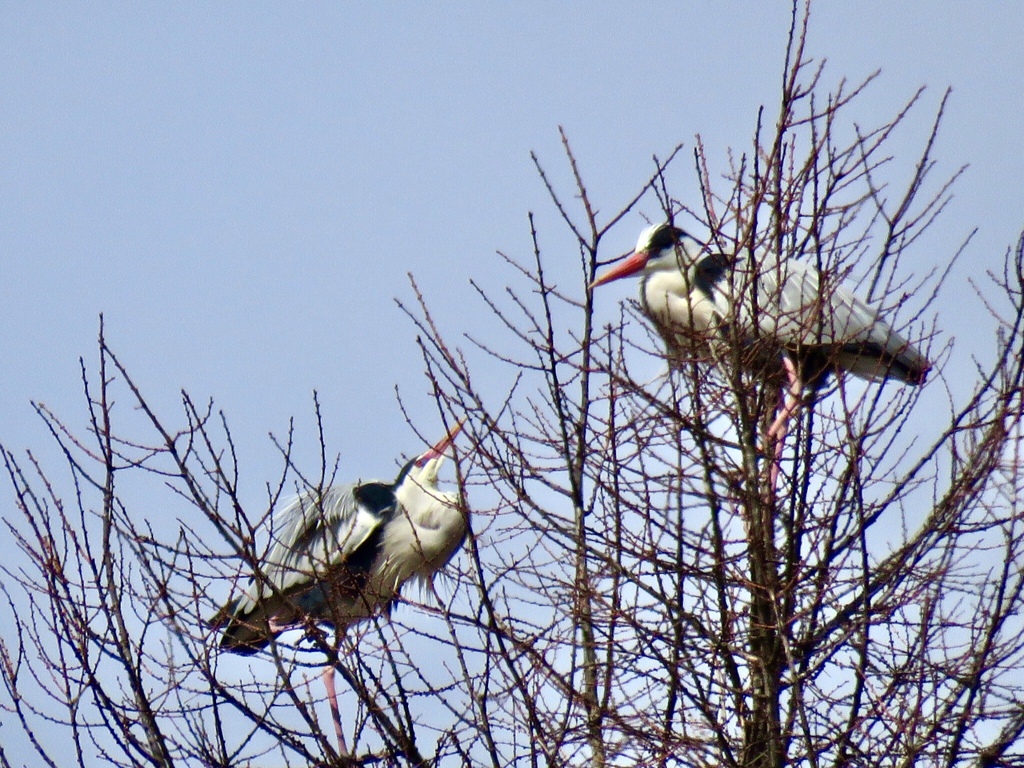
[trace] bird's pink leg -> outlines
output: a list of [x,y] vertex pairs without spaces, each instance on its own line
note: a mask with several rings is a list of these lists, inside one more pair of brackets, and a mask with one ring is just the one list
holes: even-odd
[[324,668],[323,675],[323,679],[327,692],[338,743],[339,754],[348,757],[349,753],[343,733],[335,685],[335,669],[333,664]]
[[780,408],[775,419],[766,434],[766,443],[770,446],[774,445],[774,456],[770,476],[770,480],[773,491],[777,488],[777,482],[781,467],[781,460],[785,438],[788,432],[788,423],[800,405],[803,392],[803,384],[793,362],[789,357],[784,355],[782,359],[787,375],[789,385]]

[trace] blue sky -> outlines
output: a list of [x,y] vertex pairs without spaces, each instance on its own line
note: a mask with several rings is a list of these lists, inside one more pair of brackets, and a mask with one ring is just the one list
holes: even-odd
[[[447,328],[457,334],[472,324],[471,278],[498,287],[507,276],[493,251],[528,254],[527,211],[536,211],[549,248],[565,244],[570,265],[576,263],[528,158],[531,150],[565,181],[556,126],[567,129],[597,204],[610,213],[631,197],[650,171],[650,156],[702,135],[712,164],[722,171],[727,147],[748,148],[758,105],[775,106],[788,3],[685,4],[426,4],[251,5],[7,4],[0,12],[0,435],[11,449],[38,445],[44,435],[28,403],[40,399],[76,426],[84,425],[77,358],[94,359],[98,314],[105,313],[109,339],[150,397],[170,415],[181,388],[223,407],[257,474],[275,458],[265,434],[283,431],[291,415],[310,428],[312,389],[322,393],[330,447],[341,453],[344,476],[390,474],[395,456],[418,448],[395,404],[394,386],[401,386],[428,427],[430,415],[411,329],[392,299],[410,297],[406,272],[414,272]],[[955,89],[936,153],[943,173],[971,164],[947,215],[918,247],[924,264],[949,258],[953,241],[980,227],[966,260],[969,270],[995,265],[1024,223],[1024,56],[1019,45],[1024,5],[992,2],[972,9],[951,3],[821,2],[812,19],[812,54],[829,58],[826,82],[884,72],[851,114],[868,126],[893,114],[920,84],[930,86],[924,102],[895,145],[908,168],[945,86]],[[609,253],[630,247],[643,221],[633,215],[609,237]],[[683,199],[697,187],[687,159],[677,167],[675,194]],[[940,325],[969,345],[962,311],[944,321]]]
[[[558,182],[568,189],[556,126],[566,127],[596,203],[610,213],[631,197],[650,171],[650,156],[703,136],[714,173],[725,169],[727,148],[747,149],[759,104],[774,109],[788,10],[785,3],[763,4],[757,16],[746,3],[606,5],[586,9],[539,4],[512,6],[371,5],[305,6],[302,15],[281,7],[8,6],[0,19],[0,341],[0,438],[11,448],[36,445],[43,434],[27,403],[40,399],[74,424],[84,425],[77,358],[94,358],[98,314],[105,313],[109,339],[150,397],[172,414],[180,388],[224,407],[246,450],[273,455],[264,435],[310,416],[310,391],[321,392],[330,440],[352,475],[386,473],[397,453],[417,448],[394,402],[396,384],[430,417],[411,327],[392,300],[411,297],[406,273],[414,272],[440,319],[453,334],[476,327],[481,307],[471,298],[470,278],[497,288],[510,276],[493,252],[529,253],[526,213],[535,210],[549,255],[566,248],[566,276],[575,275],[576,253],[564,236],[528,157],[535,150]],[[884,73],[849,114],[868,127],[891,117],[921,84],[931,88],[894,145],[898,167],[910,169],[945,86],[955,89],[936,152],[940,174],[971,164],[948,212],[913,254],[923,268],[949,259],[956,243],[975,226],[981,229],[955,279],[996,265],[1024,223],[1024,57],[1017,44],[1024,8],[990,3],[970,17],[935,4],[819,3],[812,22],[812,54],[829,58],[826,83]],[[970,323],[954,284],[939,308],[941,329],[962,339],[958,355],[971,352]],[[634,215],[609,237],[609,254],[628,249],[643,221]],[[696,204],[696,183],[686,158],[676,168],[674,193]],[[635,290],[626,283],[606,303]],[[653,199],[639,211],[657,213]]]
[[[790,8],[782,2],[530,4],[85,4],[3,3],[0,17],[0,442],[15,451],[46,446],[49,437],[28,403],[42,400],[79,433],[87,426],[77,358],[94,367],[98,314],[105,314],[108,340],[161,413],[175,421],[181,388],[226,410],[255,503],[266,497],[261,484],[278,470],[279,456],[267,436],[297,418],[301,461],[317,461],[310,392],[319,390],[329,450],[341,454],[341,478],[393,475],[397,455],[422,450],[395,404],[399,386],[420,426],[439,434],[415,345],[415,332],[393,301],[412,299],[406,273],[414,273],[442,325],[453,335],[479,328],[481,310],[468,281],[499,289],[510,276],[494,251],[526,256],[530,248],[527,212],[535,211],[549,259],[564,248],[564,280],[575,279],[576,252],[560,226],[529,158],[535,150],[560,185],[568,183],[556,128],[566,128],[597,206],[610,214],[632,197],[651,171],[650,157],[703,136],[714,172],[725,170],[727,148],[748,149],[759,105],[774,111]],[[982,304],[965,292],[968,277],[996,267],[1024,225],[1024,3],[838,2],[815,3],[810,53],[829,60],[825,84],[883,74],[849,113],[867,127],[887,121],[922,84],[929,87],[921,107],[895,139],[896,166],[910,171],[945,87],[954,90],[936,150],[940,176],[970,164],[943,219],[912,249],[915,269],[943,265],[972,228],[980,229],[937,306],[941,340],[956,340],[946,377],[970,385],[970,355],[992,349],[992,325],[976,330]],[[637,212],[608,236],[609,255],[631,247],[643,222]],[[674,195],[697,205],[695,176],[684,158],[674,173]],[[625,283],[602,296],[609,314],[635,288]],[[13,496],[2,486],[0,512],[8,516]],[[652,199],[638,211],[658,215]]]

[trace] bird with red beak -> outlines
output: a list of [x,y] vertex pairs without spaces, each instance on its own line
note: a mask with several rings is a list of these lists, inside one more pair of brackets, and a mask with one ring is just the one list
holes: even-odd
[[767,441],[775,445],[776,461],[771,474],[773,488],[779,473],[778,461],[790,419],[805,397],[813,398],[833,373],[849,373],[868,380],[895,379],[914,386],[923,383],[931,365],[925,356],[861,299],[815,268],[791,259],[781,260],[767,254],[759,256],[718,254],[670,222],[649,226],[641,232],[634,251],[591,283],[594,288],[633,275],[640,277],[640,305],[666,342],[670,365],[693,359],[736,360],[745,368],[772,381],[785,381],[785,396],[774,421],[766,433]]

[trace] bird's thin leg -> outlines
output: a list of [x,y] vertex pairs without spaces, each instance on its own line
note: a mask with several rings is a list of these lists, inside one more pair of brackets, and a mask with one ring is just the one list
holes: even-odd
[[323,678],[329,701],[330,708],[338,742],[339,754],[348,757],[349,753],[343,733],[335,685],[335,668],[334,664],[330,664],[323,670]]
[[789,357],[784,355],[782,359],[787,376],[789,385],[780,408],[772,424],[767,431],[766,435],[768,446],[774,445],[774,454],[773,463],[770,474],[770,480],[773,491],[777,488],[777,482],[781,467],[781,460],[785,438],[788,432],[788,423],[800,405],[803,392],[803,384],[795,365]]

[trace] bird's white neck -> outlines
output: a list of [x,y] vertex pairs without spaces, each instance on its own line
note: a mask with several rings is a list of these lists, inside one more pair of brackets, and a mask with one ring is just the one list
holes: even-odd
[[441,491],[428,482],[422,485],[407,480],[395,491],[398,504],[396,518],[387,526],[385,550],[414,552],[418,556],[401,562],[390,563],[388,573],[381,576],[387,584],[400,584],[404,579],[414,576],[427,580],[450,559],[465,538],[467,525],[455,494]]
[[716,327],[719,322],[719,316],[711,299],[696,287],[676,265],[664,264],[653,270],[642,279],[640,287],[641,304],[646,314],[662,328],[684,327],[691,332],[704,333]]

